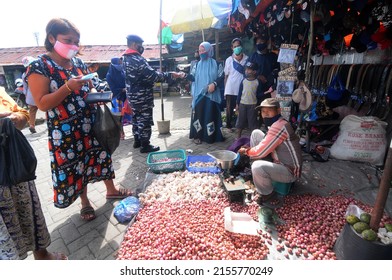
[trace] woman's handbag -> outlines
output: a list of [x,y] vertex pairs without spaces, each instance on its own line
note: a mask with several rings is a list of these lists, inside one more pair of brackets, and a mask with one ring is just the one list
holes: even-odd
[[22,132],[16,129],[10,118],[1,118],[0,121],[0,185],[7,185],[5,186],[15,185],[19,183],[30,181],[35,179],[36,177],[35,173],[37,165],[37,160],[33,150],[27,139],[25,137]]
[[93,128],[94,135],[100,144],[105,150],[111,154],[116,150],[120,143],[121,131],[121,118],[116,118],[111,112],[110,108],[105,104],[103,105],[97,106],[97,110],[94,123]]

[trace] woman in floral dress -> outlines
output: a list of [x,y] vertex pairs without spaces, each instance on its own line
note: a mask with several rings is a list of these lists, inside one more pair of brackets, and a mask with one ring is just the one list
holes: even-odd
[[81,80],[82,75],[89,73],[87,67],[80,58],[76,57],[79,52],[79,46],[80,32],[72,23],[65,19],[56,18],[47,23],[46,32],[45,47],[48,53],[40,55],[36,61],[29,66],[26,77],[35,102],[39,109],[47,112],[48,142],[54,192],[54,205],[59,208],[65,208],[69,206],[80,196],[81,200],[81,218],[85,220],[91,220],[96,217],[87,195],[87,184],[103,180],[107,189],[106,198],[122,198],[131,194],[123,189],[116,189],[113,180],[115,176],[112,164],[111,154],[104,150],[93,135],[92,128],[94,121],[95,105],[88,105],[84,100],[88,92],[94,91],[91,81]]

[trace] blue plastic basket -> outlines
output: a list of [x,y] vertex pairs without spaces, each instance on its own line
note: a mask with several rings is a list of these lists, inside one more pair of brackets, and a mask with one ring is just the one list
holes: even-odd
[[198,162],[206,162],[204,163],[211,162],[216,162],[216,160],[210,156],[208,155],[188,155],[186,163],[186,167],[188,171],[198,173],[218,173],[222,170],[217,166],[207,167],[199,167],[189,166],[193,163]]
[[185,168],[186,155],[184,150],[167,150],[169,151],[153,152],[148,154],[147,160],[147,164],[153,173],[167,173],[182,170]]

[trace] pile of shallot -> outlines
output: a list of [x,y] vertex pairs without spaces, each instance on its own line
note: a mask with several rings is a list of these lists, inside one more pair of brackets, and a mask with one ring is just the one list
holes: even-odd
[[[140,195],[140,199],[144,205],[133,224],[129,226],[117,255],[117,259],[160,260],[180,259],[185,260],[233,260],[294,259],[305,259],[332,260],[336,258],[333,248],[335,242],[345,223],[345,215],[348,205],[353,204],[358,206],[366,212],[371,212],[371,207],[351,198],[336,194],[326,197],[315,195],[289,195],[284,198],[284,205],[276,210],[279,218],[285,222],[279,225],[261,224],[259,234],[255,236],[232,233],[225,230],[224,225],[224,208],[230,206],[231,211],[236,212],[248,213],[257,221],[257,214],[258,206],[254,201],[248,205],[237,204],[229,202],[223,190],[219,176],[215,174],[203,173],[191,173],[186,171],[160,175],[148,186],[145,192]],[[384,214],[380,226],[392,220]]]

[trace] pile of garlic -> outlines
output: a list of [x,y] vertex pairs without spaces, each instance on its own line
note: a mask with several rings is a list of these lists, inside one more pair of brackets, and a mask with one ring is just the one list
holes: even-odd
[[388,232],[386,228],[380,228],[378,229],[378,233],[377,235],[382,243],[387,245],[392,244],[392,232]]
[[221,180],[218,174],[206,173],[192,173],[188,171],[179,171],[166,174],[162,174],[152,181],[150,185],[146,189],[144,193],[140,193],[139,196],[140,201],[144,204],[148,204],[157,201],[169,201],[173,202],[181,200],[189,201],[190,200],[199,200],[210,199],[214,200],[223,194],[224,190],[221,186]]

